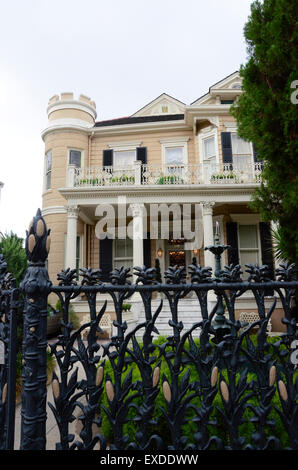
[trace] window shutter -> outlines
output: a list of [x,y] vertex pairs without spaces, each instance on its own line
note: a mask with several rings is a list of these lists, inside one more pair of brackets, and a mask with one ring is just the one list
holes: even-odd
[[103,163],[103,167],[108,166],[113,166],[113,149],[105,149],[107,150],[103,150],[103,160],[102,158]]
[[102,280],[106,282],[110,281],[110,272],[112,271],[113,267],[113,239],[110,239],[106,238],[104,239],[99,241],[100,264],[100,268],[102,271]]
[[[260,222],[259,225],[260,232],[261,248],[262,264],[268,266],[269,270],[270,279],[274,279],[274,261],[272,244],[271,227],[269,222]],[[264,295],[272,296],[274,293],[274,291],[268,288]]]
[[228,251],[228,262],[229,266],[231,264],[235,265],[239,264],[239,260],[238,239],[238,234],[237,223],[235,222],[227,222],[226,226],[227,234],[227,244],[231,246],[231,247]]
[[150,233],[147,233],[147,239],[143,239],[143,243],[144,259],[144,266],[147,268],[151,267],[151,246]]
[[[147,147],[137,147],[136,150],[136,158],[139,162],[140,160],[142,164],[143,165],[147,164]],[[143,174],[145,170],[143,167],[141,170],[141,185],[143,182]]]
[[143,165],[144,164],[147,164],[147,147],[137,147],[136,150],[136,159],[141,161]]
[[233,168],[232,162],[233,162],[232,146],[231,133],[229,132],[222,132],[221,135],[222,151],[222,155],[223,163],[226,164],[230,164],[228,169],[232,170]]

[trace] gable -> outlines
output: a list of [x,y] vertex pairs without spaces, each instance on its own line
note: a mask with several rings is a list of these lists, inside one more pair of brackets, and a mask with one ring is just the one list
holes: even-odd
[[142,108],[130,117],[161,115],[165,115],[184,114],[185,108],[185,104],[178,100],[164,93],[158,97]]
[[234,95],[239,95],[241,92],[241,87],[242,79],[238,71],[237,71],[227,77],[216,83],[209,88],[209,92],[199,98],[190,104],[190,106],[204,105],[213,104],[214,100],[217,95],[221,96],[223,98],[228,98]]

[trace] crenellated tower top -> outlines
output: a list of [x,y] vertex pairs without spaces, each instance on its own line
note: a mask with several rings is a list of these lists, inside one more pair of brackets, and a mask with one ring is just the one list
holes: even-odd
[[60,123],[68,121],[70,123],[76,121],[77,123],[81,122],[82,125],[94,125],[97,116],[96,109],[96,104],[87,96],[83,94],[79,95],[78,99],[74,99],[74,93],[70,92],[64,92],[59,95],[55,95],[50,98],[48,103],[47,112],[49,123],[51,125],[58,120]]

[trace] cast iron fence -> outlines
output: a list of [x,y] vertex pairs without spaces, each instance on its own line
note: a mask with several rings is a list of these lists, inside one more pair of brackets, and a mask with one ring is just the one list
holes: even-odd
[[[53,402],[49,403],[58,425],[56,449],[164,450],[247,449],[298,449],[298,380],[296,347],[298,336],[296,319],[292,316],[291,302],[298,286],[294,265],[285,264],[276,270],[276,280],[270,280],[267,266],[248,265],[249,280],[243,282],[240,265],[220,267],[220,255],[229,247],[218,244],[207,248],[216,256],[216,270],[213,277],[211,268],[193,264],[189,268],[190,282],[186,282],[186,273],[184,267],[171,267],[164,273],[165,283],[156,282],[156,268],[134,268],[137,282],[131,283],[131,271],[126,268],[115,269],[111,274],[109,283],[101,282],[101,270],[81,269],[82,282],[78,282],[75,270],[67,269],[58,274],[58,285],[53,286],[49,279],[45,263],[49,250],[49,232],[39,210],[31,224],[25,240],[29,266],[21,285],[24,302],[21,449],[38,450],[46,448],[46,410],[47,394],[46,355],[47,303],[49,294],[56,294],[62,305],[62,332],[49,347],[58,364],[52,378]],[[5,262],[1,257],[0,270],[1,322],[0,333],[5,346],[5,364],[0,365],[0,435],[2,448],[12,448],[15,382],[15,351],[12,346],[16,333],[15,316],[19,293],[6,271]],[[98,341],[101,319],[107,309],[107,300],[98,312],[95,304],[102,294],[112,299],[115,311],[114,336],[107,342]],[[260,318],[251,325],[243,325],[235,317],[236,301],[247,292],[253,293]],[[69,316],[70,301],[85,294],[89,307],[90,321],[74,331]],[[198,298],[198,321],[189,329],[183,328],[178,303],[191,292]],[[144,321],[129,330],[122,306],[134,295],[139,295],[145,314]],[[276,307],[277,299],[282,303],[286,332],[275,340],[267,335],[267,325]],[[156,323],[164,302],[169,302],[171,315],[168,321],[173,333],[166,338],[160,338]],[[74,418],[78,409],[81,428],[78,440],[69,430]],[[153,307],[152,299],[155,292],[163,293],[158,308]],[[217,301],[211,310],[208,301],[209,292],[215,292]],[[78,378],[78,362],[82,366],[85,378]],[[269,289],[275,294],[266,299]],[[257,327],[256,337],[249,334]],[[199,339],[193,336],[199,330]]]

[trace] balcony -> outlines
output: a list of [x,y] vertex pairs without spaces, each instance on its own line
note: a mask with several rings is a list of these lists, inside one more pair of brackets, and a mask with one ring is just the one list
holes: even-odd
[[263,162],[257,162],[250,165],[224,164],[211,164],[207,161],[202,164],[170,165],[158,165],[142,164],[138,160],[134,165],[126,168],[104,167],[77,168],[70,166],[68,170],[68,187],[82,188],[103,187],[144,186],[167,185],[198,185],[255,184],[260,183],[263,166]]

